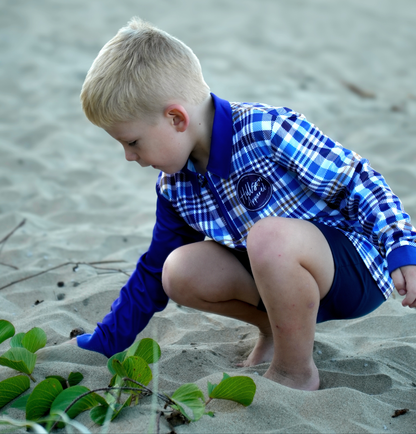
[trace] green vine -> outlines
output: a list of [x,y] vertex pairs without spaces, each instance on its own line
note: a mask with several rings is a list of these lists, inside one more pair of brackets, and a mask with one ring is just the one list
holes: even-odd
[[208,382],[207,389],[208,400],[206,402],[203,392],[193,383],[188,383],[181,386],[171,395],[153,391],[149,386],[153,377],[150,365],[158,362],[161,356],[161,351],[158,343],[148,337],[135,343],[128,349],[111,357],[106,365],[112,377],[109,386],[91,390],[78,384],[83,380],[82,374],[72,372],[65,378],[58,376],[49,376],[37,384],[29,394],[19,397],[30,388],[30,380],[37,382],[32,374],[36,365],[37,351],[46,345],[47,339],[44,331],[37,326],[26,333],[16,333],[13,324],[5,320],[0,320],[0,344],[10,338],[10,349],[0,356],[0,364],[15,370],[21,374],[0,382],[0,409],[14,401],[10,406],[25,411],[25,422],[13,421],[7,418],[0,418],[0,424],[31,427],[40,426],[48,432],[77,422],[70,422],[81,413],[89,410],[91,419],[98,425],[102,425],[115,419],[124,408],[138,404],[143,396],[155,395],[164,408],[158,412],[157,424],[162,416],[168,421],[173,417],[179,418],[183,424],[197,421],[204,415],[213,416],[213,411],[206,411],[207,404],[213,399],[228,399],[246,406],[250,405],[255,395],[256,387],[252,379],[244,376],[231,377],[224,373],[220,384],[212,384]]

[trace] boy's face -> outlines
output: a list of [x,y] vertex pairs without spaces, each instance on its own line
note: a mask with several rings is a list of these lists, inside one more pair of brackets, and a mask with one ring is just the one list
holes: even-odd
[[182,169],[185,165],[193,148],[186,135],[178,126],[178,120],[173,116],[164,115],[160,116],[156,119],[156,124],[151,124],[143,120],[125,122],[121,122],[114,125],[106,130],[111,136],[122,144],[125,152],[125,157],[127,161],[135,161],[143,167],[151,166],[168,174],[172,174]]

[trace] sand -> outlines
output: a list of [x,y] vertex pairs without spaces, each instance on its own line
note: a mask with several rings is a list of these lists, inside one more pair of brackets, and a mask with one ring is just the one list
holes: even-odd
[[[325,133],[369,159],[403,201],[407,211],[416,218],[416,149],[415,145],[416,83],[415,29],[416,3],[412,0],[346,0],[339,2],[328,0],[200,1],[58,0],[2,0],[0,8],[0,240],[25,219],[25,223],[0,248],[0,287],[70,261],[67,265],[0,290],[0,317],[13,322],[19,333],[39,325],[48,335],[47,347],[40,350],[34,374],[38,382],[51,373],[66,376],[72,371],[83,372],[86,387],[100,387],[109,381],[105,356],[65,344],[73,327],[82,327],[90,333],[107,312],[127,277],[124,273],[81,265],[73,272],[74,262],[123,261],[100,265],[129,272],[149,244],[154,217],[156,171],[124,162],[121,146],[85,119],[79,104],[79,93],[85,74],[102,45],[134,15],[139,15],[188,43],[200,58],[207,81],[215,94],[233,101],[257,101],[286,106],[303,113]],[[219,382],[223,372],[248,375],[256,382],[257,392],[252,405],[246,408],[226,401],[211,402],[209,409],[216,411],[216,418],[205,416],[195,424],[175,428],[177,433],[376,433],[387,432],[410,433],[416,431],[416,312],[402,306],[398,294],[373,313],[358,320],[325,323],[317,326],[314,357],[322,378],[322,390],[313,393],[291,390],[262,378],[267,364],[247,369],[236,369],[234,364],[248,354],[256,339],[256,330],[247,324],[169,304],[166,310],[156,315],[140,337],[154,337],[163,349],[159,366],[159,389],[169,393],[185,382],[196,382],[206,394],[206,381]],[[140,405],[126,410],[111,426],[110,433],[150,432],[154,413],[149,398]],[[77,418],[93,432],[101,432],[85,413]],[[6,406],[7,415],[21,420],[24,413]],[[0,367],[0,381],[13,375],[11,369]],[[408,414],[392,419],[395,409],[410,408]],[[7,341],[0,346],[0,354],[8,347]],[[163,422],[161,432],[169,432],[169,427]]]

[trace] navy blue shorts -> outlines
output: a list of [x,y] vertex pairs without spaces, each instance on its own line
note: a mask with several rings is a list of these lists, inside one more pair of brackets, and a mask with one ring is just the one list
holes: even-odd
[[[330,320],[350,319],[357,318],[364,316],[371,312],[381,305],[386,299],[377,285],[354,246],[343,233],[336,229],[319,223],[311,222],[323,233],[331,249],[334,261],[335,268],[334,279],[331,287],[328,293],[320,302],[317,318],[317,323],[324,322]],[[231,250],[234,255],[252,276],[251,267],[247,253]],[[257,307],[259,310],[266,311],[263,301],[261,299]]]

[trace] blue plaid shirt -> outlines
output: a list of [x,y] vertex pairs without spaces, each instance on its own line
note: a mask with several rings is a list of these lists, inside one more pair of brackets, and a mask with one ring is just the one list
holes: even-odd
[[158,195],[157,216],[151,245],[147,253],[140,258],[135,271],[112,306],[112,310],[97,327],[93,334],[78,337],[78,345],[84,348],[101,352],[109,356],[128,347],[147,324],[153,314],[166,306],[168,300],[161,285],[161,273],[164,261],[170,252],[181,245],[209,238],[230,248],[245,250],[248,232],[257,221],[268,216],[277,216],[315,221],[337,228],[352,242],[386,298],[392,293],[393,286],[390,274],[395,268],[416,263],[416,232],[402,206],[381,175],[371,168],[368,161],[327,137],[301,115],[287,108],[278,108],[256,103],[230,103],[212,95],[216,109],[209,161],[205,176],[196,172],[191,162],[181,171],[171,175],[160,172],[156,187]]

